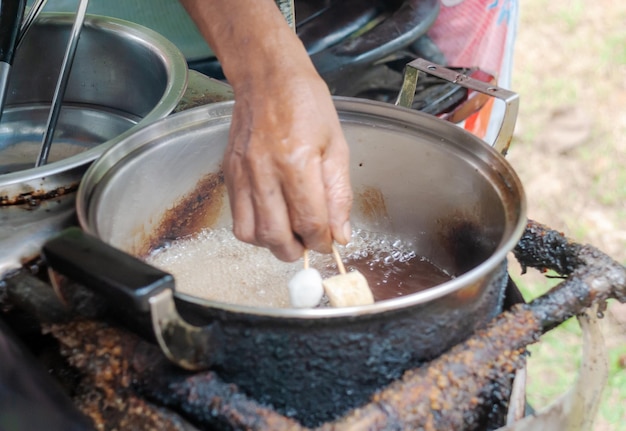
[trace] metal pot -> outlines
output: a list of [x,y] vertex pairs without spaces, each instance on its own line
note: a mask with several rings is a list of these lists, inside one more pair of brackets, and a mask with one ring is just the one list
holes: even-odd
[[[515,246],[525,225],[525,199],[520,181],[505,159],[489,145],[453,124],[419,112],[387,104],[351,98],[334,99],[351,152],[351,174],[355,195],[352,226],[366,225],[413,241],[418,252],[457,277],[427,290],[365,306],[333,309],[286,309],[247,307],[211,301],[175,292],[173,277],[136,259],[130,259],[128,253],[142,258],[154,245],[199,227],[230,226],[230,212],[220,166],[229,131],[233,103],[228,102],[202,107],[171,116],[137,132],[106,152],[88,171],[80,187],[77,208],[80,222],[87,234],[75,229],[48,242],[44,248],[44,257],[53,269],[88,284],[115,301],[117,311],[126,311],[126,321],[148,321],[164,353],[176,363],[188,369],[213,368],[255,398],[312,426],[365,402],[372,392],[400,376],[404,371],[441,354],[500,312],[507,279],[506,254]],[[194,210],[185,209],[186,224],[178,220],[176,231],[163,231],[163,222],[181,202],[194,202]],[[511,92],[470,82],[482,90],[511,101]],[[434,73],[444,72],[432,64],[417,60],[407,70],[430,69]]]
[[0,275],[8,269],[19,267],[20,262],[37,253],[42,241],[38,240],[73,218],[74,208],[73,193],[89,164],[111,146],[145,125],[169,115],[176,106],[186,90],[188,69],[184,56],[172,43],[153,31],[133,23],[107,17],[87,16],[80,36],[51,150],[48,164],[35,168],[36,162],[64,55],[75,15],[42,13],[28,30],[15,53],[7,93],[6,102],[0,125],[0,220],[3,226],[0,243],[6,244],[0,252]]

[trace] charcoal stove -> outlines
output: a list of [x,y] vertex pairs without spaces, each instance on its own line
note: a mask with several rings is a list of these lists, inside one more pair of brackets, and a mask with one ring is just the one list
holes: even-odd
[[[3,367],[0,397],[0,427],[6,426],[9,413],[13,414],[13,429],[38,429],[43,423],[48,430],[133,429],[184,430],[207,429],[307,429],[297,421],[249,398],[233,385],[225,383],[213,372],[190,373],[182,371],[167,361],[155,346],[98,317],[98,309],[86,298],[80,313],[70,313],[58,299],[47,279],[41,262],[33,262],[4,280],[0,286]],[[370,403],[347,413],[333,422],[318,425],[320,430],[367,429],[496,429],[505,423],[509,407],[520,402],[511,396],[513,372],[524,368],[525,346],[537,341],[541,333],[554,327],[566,319],[610,298],[626,301],[626,268],[591,246],[573,243],[561,234],[529,220],[527,228],[514,253],[523,268],[551,269],[567,277],[556,289],[528,304],[520,303],[512,284],[509,289],[508,308],[484,329],[429,363],[408,372],[400,379],[372,395]],[[38,414],[19,416],[24,410],[32,411],[34,405]],[[519,419],[519,411],[511,417]]]
[[[34,402],[41,406],[41,414],[22,422],[22,429],[32,429],[45,422],[48,430],[63,429],[90,430],[94,427],[86,417],[96,423],[96,429],[161,429],[165,430],[253,428],[257,429],[304,428],[297,420],[256,402],[234,386],[224,382],[214,372],[192,373],[182,372],[170,364],[155,346],[116,326],[104,321],[64,315],[59,311],[37,310],[31,307],[28,314],[14,309],[2,316],[14,332],[19,334],[19,340],[8,338],[3,329],[4,344],[17,353],[4,359],[7,373],[14,367],[19,368],[19,378],[11,389],[20,401],[15,407],[17,411],[31,409]],[[508,376],[501,381],[487,407],[479,407],[483,429],[494,429],[503,424],[507,413],[507,402],[511,388]],[[22,273],[8,280],[9,289],[22,289],[28,287],[30,294],[35,290],[46,298],[52,289],[45,280],[40,285]],[[44,323],[40,326],[34,322],[54,318],[57,323]]]

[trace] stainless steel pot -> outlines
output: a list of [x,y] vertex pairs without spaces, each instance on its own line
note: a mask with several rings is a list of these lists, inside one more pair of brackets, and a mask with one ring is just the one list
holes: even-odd
[[42,13],[28,30],[15,54],[8,87],[5,107],[0,124],[0,218],[3,228],[0,232],[0,275],[8,269],[18,267],[21,261],[37,253],[41,243],[36,237],[43,237],[73,217],[74,200],[66,197],[72,195],[89,164],[111,146],[147,124],[170,114],[184,94],[187,84],[187,65],[184,57],[173,44],[155,32],[136,24],[108,17],[87,16],[77,48],[48,164],[35,168],[55,88],[75,15]]
[[[77,203],[79,221],[89,236],[73,230],[45,244],[44,257],[54,269],[89,284],[115,301],[117,312],[126,310],[127,321],[148,321],[165,355],[181,366],[192,369],[212,367],[253,396],[314,425],[365,401],[374,390],[400,376],[403,371],[440,354],[500,312],[507,278],[506,255],[515,246],[526,223],[524,195],[520,181],[503,156],[481,140],[454,125],[419,112],[377,102],[348,98],[334,99],[351,152],[351,176],[356,198],[351,223],[411,240],[417,252],[457,277],[427,290],[365,306],[334,309],[283,309],[240,306],[207,300],[175,292],[172,277],[127,255],[144,256],[151,246],[181,233],[162,229],[163,222],[181,202],[194,201],[194,210],[184,212],[190,226],[214,228],[231,225],[230,212],[220,166],[228,135],[233,104],[229,102],[202,107],[171,116],[137,132],[106,152],[88,171],[80,187]],[[511,93],[489,87],[490,93],[507,98]],[[416,68],[432,67],[438,73],[436,66],[418,61]]]

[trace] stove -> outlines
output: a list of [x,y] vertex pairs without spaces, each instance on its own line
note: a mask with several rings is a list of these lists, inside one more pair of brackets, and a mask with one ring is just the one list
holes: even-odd
[[[171,364],[155,345],[117,325],[98,312],[88,299],[71,312],[58,300],[39,262],[8,278],[4,284],[2,343],[5,347],[2,361],[6,393],[12,393],[17,401],[11,408],[17,415],[17,429],[38,429],[44,422],[47,429],[107,429],[151,429],[158,423],[157,429],[169,430],[190,429],[304,429],[308,426],[323,427],[331,424],[312,423],[305,417],[291,417],[289,411],[276,411],[270,406],[261,404],[221,378],[218,372],[186,372]],[[496,377],[487,384],[491,393],[481,406],[476,406],[474,422],[480,423],[480,429],[495,429],[504,424],[513,381],[511,372]],[[35,404],[42,407],[38,415],[27,414]],[[417,390],[411,397],[415,399],[424,397]],[[400,392],[406,388],[393,389],[390,385],[390,391]],[[515,362],[524,363],[523,354]]]
[[[424,429],[495,430],[509,421],[523,418],[523,380],[516,376],[523,374],[526,346],[537,341],[541,334],[595,304],[611,298],[626,302],[626,268],[593,247],[574,243],[560,233],[531,220],[513,254],[524,268],[551,269],[566,277],[558,288],[526,305],[512,283],[507,288],[506,310],[484,328],[436,359],[406,373],[399,379],[373,393],[369,402],[327,423],[306,424],[306,419],[290,417],[289,411],[280,412],[258,402],[221,378],[218,371],[191,372],[182,370],[168,361],[155,344],[129,332],[108,320],[92,296],[84,291],[70,310],[59,299],[47,277],[44,263],[36,261],[5,278],[0,287],[2,364],[0,390],[0,427],[10,417],[15,430],[39,429],[43,423],[48,430],[131,429],[186,430],[223,429],[307,429],[307,425],[319,429]],[[36,405],[38,414],[28,414]]]

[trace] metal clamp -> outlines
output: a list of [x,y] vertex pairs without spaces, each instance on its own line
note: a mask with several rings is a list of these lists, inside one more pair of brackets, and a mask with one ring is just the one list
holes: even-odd
[[506,156],[511,141],[519,109],[519,94],[481,81],[473,79],[468,76],[446,68],[423,59],[417,59],[412,61],[405,66],[404,75],[402,86],[396,100],[395,105],[411,108],[414,97],[420,70],[421,71],[472,90],[497,98],[505,102],[505,108],[503,120],[495,141],[493,147],[502,154]]

